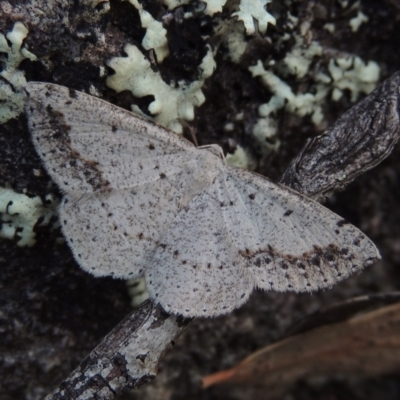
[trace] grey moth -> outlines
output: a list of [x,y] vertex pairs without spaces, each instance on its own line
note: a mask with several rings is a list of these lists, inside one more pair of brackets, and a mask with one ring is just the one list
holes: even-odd
[[221,147],[213,145],[198,148],[173,132],[102,100],[61,86],[45,83],[30,83],[25,87],[29,98],[26,109],[33,142],[48,172],[64,194],[59,212],[63,233],[77,261],[82,268],[96,276],[110,275],[116,278],[131,279],[144,276],[151,298],[168,312],[189,317],[214,316],[229,312],[243,304],[254,289],[303,292],[326,288],[371,264],[380,256],[376,247],[361,231],[321,205],[260,175],[226,165]]

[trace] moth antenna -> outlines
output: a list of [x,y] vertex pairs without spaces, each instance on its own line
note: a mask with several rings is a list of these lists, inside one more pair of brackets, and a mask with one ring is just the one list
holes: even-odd
[[194,128],[189,124],[184,119],[178,118],[178,122],[185,128],[188,130],[189,130],[191,137],[196,147],[199,147],[196,135],[196,132]]

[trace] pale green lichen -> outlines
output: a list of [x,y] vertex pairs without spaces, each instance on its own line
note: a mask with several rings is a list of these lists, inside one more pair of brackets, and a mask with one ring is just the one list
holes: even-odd
[[[17,68],[24,59],[36,60],[36,56],[27,50],[23,45],[23,41],[26,37],[28,33],[28,29],[20,22],[16,22],[13,27],[12,31],[8,32],[5,36],[0,33],[0,53],[5,53],[6,57],[3,61],[5,65],[3,70],[0,73],[0,124],[4,123],[11,119],[16,117],[23,111],[25,96],[22,90],[26,83],[24,73]],[[8,45],[7,39],[12,44]]]
[[146,29],[146,33],[142,41],[143,47],[147,50],[153,49],[157,56],[157,61],[161,62],[169,55],[169,51],[168,44],[166,36],[167,32],[164,28],[161,22],[154,19],[150,13],[144,9],[142,5],[136,0],[128,0],[139,12],[139,16],[141,20],[142,27]]
[[222,39],[228,49],[230,58],[234,63],[238,63],[243,54],[245,53],[248,43],[245,39],[244,33],[242,27],[238,27],[239,24],[230,23],[225,26],[221,32],[223,35]]
[[117,73],[107,78],[107,85],[118,92],[129,90],[138,98],[149,95],[153,95],[155,99],[149,105],[148,110],[156,122],[178,133],[182,133],[182,127],[178,120],[182,119],[190,121],[194,119],[194,107],[199,106],[206,100],[201,90],[204,83],[205,79],[212,75],[215,68],[215,63],[211,49],[210,47],[207,53],[199,67],[200,75],[198,80],[190,83],[182,82],[178,82],[174,85],[169,85],[163,81],[159,73],[153,71],[150,67],[150,63],[137,47],[127,44],[124,49],[128,57],[117,57],[110,60],[108,64]]
[[245,52],[248,45],[248,41],[246,40],[245,29],[243,24],[235,18],[228,19],[220,19],[216,30],[217,34],[216,35],[217,40],[222,44],[222,43],[227,47],[231,61],[238,63],[240,59]]
[[56,215],[59,202],[58,198],[50,194],[46,198],[46,204],[43,203],[40,197],[29,197],[24,194],[19,194],[9,188],[0,188],[0,238],[17,240],[17,246],[32,246],[36,243],[34,229],[37,224],[42,225],[48,225],[52,217]]
[[149,294],[147,290],[145,281],[144,277],[136,280],[129,280],[126,282],[128,289],[128,293],[131,298],[131,306],[134,308],[138,307],[139,305],[149,298]]
[[279,77],[272,72],[265,69],[261,61],[259,61],[255,66],[248,68],[254,77],[260,77],[263,84],[269,88],[273,94],[273,95],[269,102],[260,106],[259,111],[260,116],[264,117],[268,117],[279,109],[284,108],[289,112],[293,113],[301,117],[308,115],[311,115],[311,119],[316,125],[320,124],[323,118],[321,106],[321,101],[327,94],[327,90],[322,85],[318,85],[316,94],[306,93],[295,94],[289,85]]
[[[281,61],[270,59],[265,65],[261,60],[250,69],[254,78],[258,78],[272,93],[270,100],[259,107],[259,118],[254,125],[252,131],[254,139],[261,144],[262,151],[278,150],[279,142],[275,137],[279,127],[276,113],[282,109],[299,117],[309,116],[312,123],[319,127],[323,127],[323,108],[331,95],[332,99],[339,100],[345,90],[350,90],[352,102],[356,100],[360,93],[368,93],[376,86],[379,76],[379,66],[372,62],[365,64],[361,59],[354,57],[350,60],[337,58],[324,65],[321,61],[324,54],[323,48],[318,42],[311,40],[311,21],[305,21],[299,26],[299,19],[288,12],[286,26],[287,31],[278,38],[277,46],[294,38],[294,44]],[[182,82],[166,84],[158,73],[151,70],[149,62],[136,46],[128,45],[124,48],[129,57],[111,59],[109,64],[117,73],[107,79],[107,84],[116,91],[131,90],[136,97],[154,95],[154,101],[148,106],[148,111],[157,122],[180,133],[183,129],[177,119],[193,120],[194,116],[194,108],[205,102],[201,88],[206,78],[212,74],[215,63],[210,49],[201,66],[199,80],[191,83]],[[267,7],[273,0],[238,0],[234,1],[220,0],[203,0],[194,7],[196,11],[186,13],[184,18],[190,18],[200,12],[211,15],[224,11],[233,18],[216,18],[215,39],[215,50],[223,43],[228,50],[231,61],[237,63],[246,52],[249,42],[245,35],[262,35],[266,33],[269,24],[276,24],[275,17],[268,12]],[[359,11],[360,2],[355,2],[348,11],[358,10],[358,15],[349,22],[354,32],[367,18]],[[170,10],[188,3],[188,0],[162,0]],[[245,153],[243,149],[237,149],[236,154],[227,157],[239,163],[243,163]],[[137,0],[129,0],[141,13],[145,12]],[[155,39],[151,39],[144,48],[148,49],[157,47]],[[167,48],[165,30],[160,29],[163,47]],[[324,27],[330,32],[334,33],[335,25],[328,22]],[[349,6],[348,0],[339,0],[343,9]],[[306,85],[287,84],[294,79],[299,82],[304,81]],[[232,122],[227,121],[225,129],[231,128]],[[132,105],[132,110],[141,113],[137,106]],[[158,61],[164,59],[157,54]]]
[[278,124],[276,119],[272,117],[267,116],[259,118],[253,127],[252,133],[255,139],[261,147],[262,153],[269,153],[278,150],[280,146],[281,142],[275,138],[278,130]]
[[[289,112],[293,113],[300,117],[310,115],[312,121],[316,126],[321,123],[323,118],[321,105],[329,90],[322,84],[320,84],[321,79],[317,79],[318,82],[313,93],[294,93],[291,87],[286,83],[282,77],[293,76],[299,79],[306,77],[309,72],[311,64],[316,57],[321,57],[323,51],[321,46],[316,42],[311,42],[307,47],[304,43],[304,35],[306,35],[309,28],[309,24],[305,23],[300,28],[301,35],[294,34],[295,44],[279,65],[277,69],[282,76],[280,77],[271,71],[265,69],[263,65],[260,61],[254,66],[249,68],[255,78],[259,76],[264,84],[270,89],[273,95],[269,102],[260,106],[259,113],[262,118],[255,126],[253,133],[257,138],[261,138],[261,133],[267,122],[271,124],[271,116],[279,110],[284,108]],[[272,126],[265,130],[265,139],[271,139],[273,130],[277,131],[278,126],[272,123]],[[297,20],[292,18],[293,26],[297,24]]]
[[[342,96],[344,90],[349,90],[351,102],[355,102],[361,93],[368,94],[375,88],[379,80],[380,70],[378,64],[372,61],[366,63],[358,57],[345,58],[331,59],[328,66],[329,76],[321,72],[309,77],[314,81],[312,93],[294,93],[291,87],[280,77],[273,72],[266,69],[261,61],[249,68],[253,76],[261,78],[262,82],[273,94],[268,103],[262,104],[259,108],[260,118],[253,127],[253,135],[261,144],[266,142],[265,146],[270,150],[276,149],[275,142],[273,146],[269,144],[279,128],[274,121],[274,115],[278,110],[283,109],[300,117],[309,115],[313,123],[318,127],[323,121],[324,117],[322,108],[330,92],[334,101],[338,101]],[[301,78],[309,73],[308,68],[310,64],[305,56],[307,53],[303,52],[299,54],[299,59],[296,70],[287,65],[281,66],[280,70],[283,75],[289,73]],[[315,49],[308,53],[311,57],[319,53],[319,45],[311,46]],[[296,65],[294,58],[284,58],[284,61]],[[297,53],[292,51],[292,55]]]
[[335,31],[335,25],[332,23],[327,23],[325,24],[324,24],[323,28],[329,32],[332,33],[336,32]]
[[236,17],[234,18],[222,19],[218,21],[218,26],[215,30],[220,42],[224,43],[228,49],[230,58],[234,63],[238,63],[245,52],[249,43],[245,35],[265,34],[268,24],[275,24],[276,22],[274,17],[270,14],[268,12],[265,7],[271,0],[252,1],[242,0],[238,5],[240,10],[231,13],[231,17]]
[[169,10],[172,10],[180,6],[190,3],[190,0],[162,0],[162,3],[166,6],[167,6]]
[[[299,28],[299,34],[295,33],[291,36],[279,38],[282,42],[291,37],[295,39],[294,45],[282,61],[276,64],[270,60],[267,67],[260,61],[249,69],[254,77],[259,77],[264,85],[272,92],[272,96],[268,103],[262,104],[259,108],[260,117],[255,124],[252,132],[256,140],[261,143],[263,148],[269,150],[276,150],[279,145],[279,141],[273,141],[278,129],[275,115],[277,111],[282,109],[299,117],[310,116],[312,122],[317,126],[321,126],[324,119],[323,108],[330,94],[335,101],[340,100],[344,90],[349,90],[351,101],[355,102],[361,93],[367,94],[375,88],[379,80],[379,67],[375,62],[371,61],[366,64],[358,57],[330,59],[325,73],[321,67],[317,69],[312,68],[316,60],[320,60],[323,55],[323,47],[314,40],[308,43],[304,42],[310,30],[310,22],[304,22]],[[286,81],[288,77],[294,77],[299,81],[303,80],[308,83],[308,91],[295,93],[292,88]],[[297,24],[297,19],[289,17],[294,29]],[[330,31],[334,31],[334,27],[330,27]],[[343,1],[342,7],[346,6]]]
[[349,90],[351,94],[351,101],[355,102],[359,96],[360,93],[368,94],[375,88],[379,80],[380,74],[380,67],[376,62],[372,61],[366,63],[359,57],[350,57],[346,58],[339,58],[330,60],[328,68],[330,74],[333,80],[333,85],[335,89],[333,93],[333,99],[337,101],[341,98],[344,90]]
[[229,165],[235,166],[241,168],[251,170],[255,169],[256,166],[253,159],[250,155],[245,149],[238,145],[237,146],[234,153],[232,154],[228,153],[226,156],[226,163]]
[[351,28],[352,32],[357,32],[359,28],[363,23],[368,22],[369,18],[362,12],[360,10],[355,18],[350,19],[349,24]]
[[[128,44],[124,47],[127,57],[117,57],[110,60],[108,65],[115,70],[115,74],[107,78],[107,85],[118,92],[129,90],[137,97],[153,95],[155,99],[148,107],[148,111],[156,122],[169,128],[179,133],[182,132],[182,127],[178,120],[182,119],[190,121],[194,119],[194,107],[201,105],[206,100],[201,90],[206,78],[212,75],[215,68],[215,62],[210,47],[199,68],[200,72],[199,80],[191,83],[179,82],[169,85],[164,82],[159,74],[151,69],[150,63],[136,46]],[[157,21],[146,11],[138,0],[128,0],[139,12],[142,26],[146,28],[146,34],[141,45],[147,50],[154,49],[157,56],[157,61],[160,62],[169,55],[166,31],[162,26],[161,22]],[[267,12],[266,5],[273,0],[261,0],[257,1],[241,0],[239,4],[239,10],[231,15],[243,21],[247,34],[255,34],[257,21],[259,33],[265,33],[268,24],[275,24],[275,18]],[[230,19],[226,25],[231,27],[235,24],[235,29],[216,29],[220,35],[226,37],[233,61],[237,62],[246,49],[247,43],[245,39],[243,24]],[[221,12],[228,0],[202,0],[206,6],[203,12],[209,15]],[[163,0],[164,4],[170,9],[186,4],[187,0]],[[132,105],[132,111],[141,113],[137,106]],[[190,18],[191,13],[187,13],[185,17]]]
[[222,12],[222,10],[227,1],[228,0],[202,0],[203,3],[206,3],[206,7],[204,11],[205,14],[212,16],[217,13]]
[[315,57],[320,57],[323,51],[322,47],[315,41],[311,42],[309,46],[304,46],[304,41],[299,35],[295,35],[296,45],[286,55],[283,61],[283,72],[288,74],[297,76],[299,78],[304,78],[309,71],[312,62]]
[[266,7],[267,4],[272,2],[272,0],[240,0],[239,11],[232,14],[232,17],[236,17],[243,22],[247,34],[250,35],[254,34],[256,32],[255,19],[258,23],[258,28],[259,32],[265,34],[268,24],[276,25],[276,19],[272,15],[267,12]]

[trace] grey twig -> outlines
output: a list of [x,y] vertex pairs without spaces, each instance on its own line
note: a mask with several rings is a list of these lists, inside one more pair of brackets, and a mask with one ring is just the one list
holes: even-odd
[[51,395],[47,396],[46,400],[87,400],[91,399],[102,400],[112,399],[125,389],[136,389],[153,379],[156,375],[159,360],[165,351],[173,345],[175,340],[185,328],[189,320],[167,314],[158,306],[148,300],[141,305],[139,309],[133,312],[114,328],[80,365]]
[[322,201],[334,192],[341,190],[358,176],[377,165],[390,154],[400,135],[400,123],[399,119],[400,107],[400,72],[399,71],[383,83],[362,101],[342,115],[335,124],[321,135],[309,140],[299,154],[291,163],[281,179],[281,183],[292,188],[305,195],[318,201]]
[[[310,197],[320,200],[331,193],[342,188],[362,173],[372,168],[389,155],[398,139],[400,131],[399,116],[399,101],[400,71],[380,86],[366,98],[343,115],[332,128],[328,129],[324,134],[308,141],[298,157],[293,160],[282,179],[282,183]],[[159,360],[164,352],[176,340],[189,321],[178,317],[166,315],[159,306],[155,306],[151,301],[146,301],[139,309],[131,314],[113,329],[111,333],[105,337],[103,341],[59,387],[47,400],[101,400],[112,399],[125,389],[137,388],[155,377]]]

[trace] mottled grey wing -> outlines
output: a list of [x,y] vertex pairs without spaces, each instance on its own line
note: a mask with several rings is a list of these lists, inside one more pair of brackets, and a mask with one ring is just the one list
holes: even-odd
[[209,152],[199,151],[191,144],[177,135],[135,115],[96,98],[61,86],[44,83],[29,83],[26,88],[29,98],[26,109],[33,142],[49,173],[66,195],[60,209],[60,218],[64,234],[77,260],[84,269],[98,276],[109,275],[125,278],[134,278],[142,275],[148,258],[152,255],[160,237],[181,209],[208,184],[207,167],[215,156]]
[[97,276],[111,276],[128,279],[142,276],[147,265],[158,245],[159,241],[186,201],[185,197],[191,190],[191,181],[187,179],[186,172],[182,172],[169,177],[132,188],[113,191],[109,193],[89,193],[78,199],[65,198],[60,208],[60,216],[63,232],[77,260],[82,268]]
[[192,200],[178,215],[160,242],[154,257],[145,272],[146,282],[151,298],[160,303],[165,310],[171,313],[192,317],[203,316],[214,316],[230,312],[245,302],[254,288],[254,279],[246,267],[246,260],[238,254],[238,249],[230,234],[221,209],[221,194],[223,198],[226,194],[222,191],[224,179],[223,173],[215,182]]
[[191,168],[195,162],[193,154],[196,150],[192,144],[179,136],[151,122],[95,97],[57,85],[45,83],[30,83],[25,87],[29,97],[26,107],[29,126],[34,144],[50,175],[63,191],[72,195],[76,193],[107,192],[117,189],[124,189],[156,181],[161,177],[173,175],[185,168]]
[[367,266],[372,264],[380,255],[374,244],[361,231],[321,205],[283,186],[278,185],[259,175],[229,166],[226,182],[226,190],[231,200],[231,206],[224,207],[223,214],[230,234],[240,255],[246,262],[247,268],[253,275],[256,287],[268,290],[287,291],[309,291],[330,286]]
[[254,288],[281,291],[309,291],[327,287],[370,264],[380,256],[373,243],[359,230],[319,204],[291,190],[276,184],[259,175],[231,167],[225,167],[214,182],[190,202],[177,216],[161,239],[154,256],[145,272],[146,280],[151,297],[169,312],[186,316],[214,316],[229,312],[243,304]]

